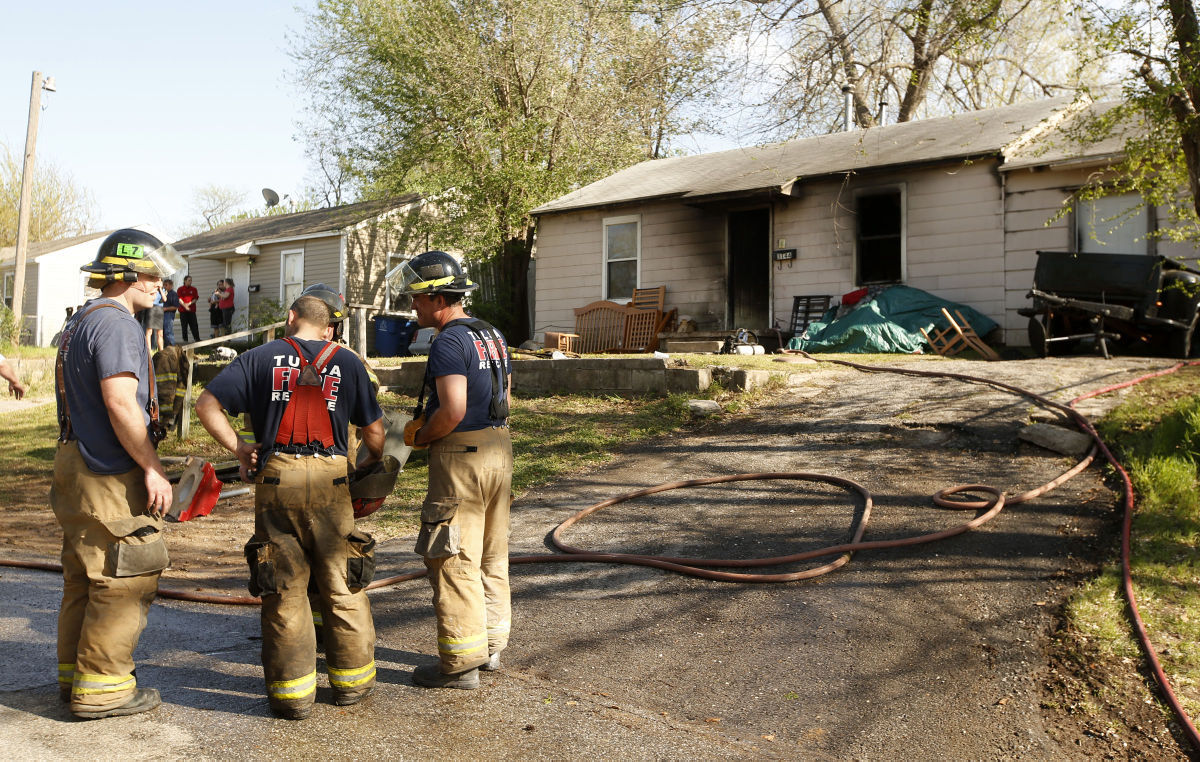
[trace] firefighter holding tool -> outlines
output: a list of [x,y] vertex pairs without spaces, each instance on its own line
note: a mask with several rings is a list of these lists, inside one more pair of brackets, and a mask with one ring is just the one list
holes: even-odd
[[[324,614],[323,635],[328,672],[335,705],[353,705],[372,692],[375,686],[374,627],[365,589],[374,575],[374,539],[355,528],[347,465],[347,424],[359,425],[367,454],[360,464],[367,467],[381,459],[384,437],[381,410],[372,391],[366,369],[358,357],[326,339],[332,312],[323,299],[303,294],[288,308],[286,336],[241,354],[211,381],[196,403],[197,415],[215,440],[239,458],[243,480],[255,482],[255,533],[245,547],[251,594],[261,595],[262,659],[270,708],[279,717],[299,720],[310,716],[316,693],[316,641],[307,594],[309,579],[315,579]],[[257,444],[240,441],[225,415],[249,412]]]
[[94,719],[135,714],[153,709],[162,703],[157,689],[138,687],[132,657],[169,556],[163,538],[163,516],[172,503],[172,490],[155,450],[164,433],[159,423],[153,370],[143,330],[132,313],[151,307],[163,276],[173,274],[183,263],[171,247],[142,231],[122,228],[104,239],[94,260],[81,268],[100,295],[75,312],[63,329],[56,361],[56,397],[60,430],[49,502],[63,531],[62,561],[64,584],[58,627],[58,677],[60,696],[78,718]]
[[430,448],[428,492],[422,507],[422,523],[415,550],[425,558],[437,621],[439,663],[416,667],[412,678],[418,686],[472,689],[479,687],[479,670],[499,670],[501,651],[507,646],[511,621],[508,557],[509,517],[513,460],[508,417],[511,366],[504,337],[494,327],[466,315],[461,297],[476,288],[453,257],[441,251],[428,251],[395,268],[387,277],[392,290],[411,295],[420,326],[440,329],[430,351],[417,410],[405,431],[405,444]]

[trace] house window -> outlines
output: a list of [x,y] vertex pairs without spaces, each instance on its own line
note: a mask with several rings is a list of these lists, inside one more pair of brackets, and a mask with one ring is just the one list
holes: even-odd
[[640,216],[634,215],[620,217],[606,218],[603,222],[604,279],[603,288],[604,298],[609,300],[626,301],[632,298],[634,289],[638,286],[640,257]]
[[856,274],[857,285],[902,282],[904,277],[904,196],[902,187],[880,191],[872,191],[859,194],[856,198]]
[[1153,230],[1153,217],[1150,209],[1138,194],[1126,194],[1079,201],[1074,214],[1074,231],[1075,251],[1082,253],[1154,254],[1154,239],[1149,235]]
[[286,250],[281,253],[281,282],[280,293],[282,297],[281,301],[285,305],[291,305],[304,289],[304,252],[302,248],[297,250]]
[[3,286],[3,295],[4,305],[11,310],[13,305],[14,285],[15,274],[9,273],[4,275]]

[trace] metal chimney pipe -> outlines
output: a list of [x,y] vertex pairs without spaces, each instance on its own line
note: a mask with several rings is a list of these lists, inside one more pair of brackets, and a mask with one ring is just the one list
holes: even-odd
[[844,97],[844,131],[850,131],[854,128],[853,109],[853,102],[852,87],[849,85],[843,85],[842,90]]
[[877,121],[880,126],[886,126],[888,113],[887,110],[888,102],[885,100],[879,100],[879,115]]

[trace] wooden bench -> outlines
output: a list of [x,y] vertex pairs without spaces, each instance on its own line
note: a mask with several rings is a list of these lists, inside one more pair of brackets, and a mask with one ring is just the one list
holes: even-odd
[[[658,343],[658,334],[666,329],[676,314],[675,310],[665,313],[657,309],[641,309],[608,301],[598,301],[574,310],[576,322],[573,343],[574,351],[584,354],[615,352],[639,353],[656,351]],[[547,333],[547,347],[551,335]],[[556,334],[561,337],[571,334]]]
[[574,333],[579,337],[576,343],[576,351],[582,354],[594,354],[621,347],[625,336],[626,316],[629,310],[627,306],[604,300],[589,303],[583,307],[574,309],[576,324]]

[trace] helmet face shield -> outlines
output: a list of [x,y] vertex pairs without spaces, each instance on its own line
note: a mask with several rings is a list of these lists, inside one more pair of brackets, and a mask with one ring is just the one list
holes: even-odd
[[[118,244],[118,256],[124,256],[127,262],[127,266],[134,271],[151,275],[156,275],[161,278],[168,278],[184,268],[184,260],[170,244],[165,244],[153,250],[138,244]],[[122,246],[131,252],[125,255],[120,254]],[[132,251],[139,248],[141,251]]]
[[466,293],[478,287],[465,274],[457,260],[450,255],[440,251],[428,251],[393,268],[387,275],[388,288],[395,294],[415,295],[422,294],[432,294],[444,291]]
[[442,287],[451,284],[454,279],[453,275],[446,276],[430,273],[436,277],[431,278],[420,274],[412,268],[409,262],[404,261],[387,274],[388,285],[394,293],[412,295],[424,293],[434,293]]

